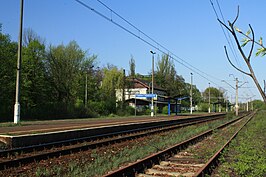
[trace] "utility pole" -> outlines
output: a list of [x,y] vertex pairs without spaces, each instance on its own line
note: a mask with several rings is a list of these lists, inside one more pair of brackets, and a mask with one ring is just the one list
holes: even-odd
[[189,73],[191,74],[191,83],[190,96],[190,113],[191,115],[193,111],[192,110],[192,99],[193,101],[192,96],[193,92],[192,91],[193,77],[193,73]]
[[239,83],[238,78],[234,79],[236,80],[236,105],[235,103],[236,116],[238,116],[239,107],[238,102],[238,81]]
[[[157,54],[155,52],[151,51],[150,52],[152,55],[152,94],[154,94],[154,54]],[[155,116],[154,115],[154,99],[152,96],[151,100],[152,98],[151,109],[151,117]]]
[[125,73],[125,69],[123,69],[123,78],[122,91],[122,107],[123,111],[125,107],[125,86],[126,78]]
[[247,99],[247,108],[246,110],[248,113],[249,109],[249,99]]
[[23,20],[23,7],[24,1],[22,0],[20,2],[20,26],[19,30],[18,49],[17,69],[16,86],[15,104],[14,107],[14,123],[16,124],[20,122],[20,88],[20,82],[21,68],[21,64],[22,46],[22,38]]
[[208,88],[209,92],[209,100],[208,109],[208,113],[210,113],[210,82],[209,85],[209,90]]
[[[221,81],[224,82],[234,89],[236,90],[235,105],[236,116],[238,116],[239,109],[238,100],[238,89],[246,83],[248,82],[244,82],[242,85],[238,86],[238,84],[239,82],[237,77],[236,79],[233,74],[230,74],[229,77],[232,76],[235,78],[236,83],[236,84],[235,88],[228,83],[224,80]],[[231,103],[232,101],[232,96],[231,98]]]

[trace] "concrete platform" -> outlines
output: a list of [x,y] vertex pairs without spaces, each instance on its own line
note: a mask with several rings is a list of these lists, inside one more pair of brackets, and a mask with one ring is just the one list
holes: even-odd
[[113,133],[115,132],[147,127],[148,126],[153,126],[174,124],[178,124],[187,119],[195,119],[199,117],[208,117],[214,114],[206,114],[202,115],[195,115],[191,117],[185,116],[175,117],[177,116],[167,117],[141,117],[110,119],[97,119],[92,120],[84,119],[79,120],[49,121],[45,121],[35,122],[32,124],[28,122],[21,126],[13,127],[0,127],[0,141],[6,144],[7,148],[12,148],[28,146],[54,142],[63,141],[71,139],[75,139],[103,134]]

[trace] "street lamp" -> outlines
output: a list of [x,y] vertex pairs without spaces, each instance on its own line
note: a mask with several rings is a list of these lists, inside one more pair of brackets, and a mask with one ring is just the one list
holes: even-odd
[[16,88],[15,102],[14,109],[14,123],[16,124],[20,122],[20,88],[20,83],[21,69],[21,65],[22,47],[22,38],[23,20],[23,7],[24,1],[22,0],[20,2],[20,26],[19,30],[18,51],[17,68]]
[[210,82],[209,85],[209,90],[208,88],[209,92],[209,104],[208,107],[209,105],[208,109],[208,113],[210,113]]
[[193,73],[189,73],[191,74],[191,83],[190,96],[190,114],[192,114],[192,89],[193,77]]
[[[151,50],[150,52],[152,55],[152,94],[154,94],[154,56],[156,53]],[[151,110],[151,117],[155,116],[154,115],[154,99],[152,96]]]

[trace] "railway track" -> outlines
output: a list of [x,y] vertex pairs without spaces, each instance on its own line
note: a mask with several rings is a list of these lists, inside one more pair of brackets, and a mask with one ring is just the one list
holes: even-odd
[[[173,176],[205,176],[211,174],[213,169],[218,163],[218,159],[224,149],[230,142],[238,133],[251,119],[255,114],[254,112],[250,114],[231,121],[216,128],[205,132],[181,143],[152,155],[115,171],[110,172],[104,177],[133,176],[143,177],[160,176],[166,176],[164,177]],[[209,147],[205,147],[205,150],[203,145],[207,142],[213,142],[214,134],[219,130],[225,129],[230,125],[237,125],[242,119],[246,121],[233,133],[233,134],[217,151],[213,153],[209,159],[203,159],[198,157],[197,151],[204,151]]]
[[94,136],[72,140],[63,141],[54,143],[50,143],[33,146],[12,149],[8,150],[0,151],[0,170],[7,169],[7,168],[19,166],[25,164],[38,161],[69,154],[77,152],[95,148],[119,142],[137,138],[171,130],[195,124],[197,124],[222,118],[225,115],[216,116],[211,118],[205,119],[200,118],[199,120],[195,119],[189,121],[189,119],[183,121],[183,123],[178,125],[169,125],[165,127],[161,126],[157,126],[142,128],[131,130],[113,133],[104,134],[96,136]]

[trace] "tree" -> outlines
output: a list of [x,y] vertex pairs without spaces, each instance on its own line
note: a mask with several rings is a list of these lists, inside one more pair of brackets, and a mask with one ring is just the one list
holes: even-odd
[[130,74],[129,75],[131,78],[135,78],[135,70],[136,66],[135,61],[132,55],[131,58],[129,62],[130,70]]
[[223,94],[224,94],[223,91],[220,90],[214,87],[209,87],[211,88],[206,88],[204,92],[203,93],[203,97],[206,103],[207,101],[208,103],[209,95],[209,90],[210,92],[210,102],[213,103],[218,102],[218,101],[222,102],[224,101]]
[[[244,74],[250,76],[253,80],[264,101],[265,104],[266,102],[266,95],[262,89],[255,75],[255,73],[251,64],[251,58],[254,47],[255,41],[255,35],[253,30],[250,24],[249,25],[250,30],[251,31],[244,35],[248,38],[243,40],[243,45],[241,45],[236,32],[237,31],[243,34],[238,28],[236,28],[235,24],[239,16],[239,6],[238,9],[236,17],[233,22],[228,21],[228,26],[225,24],[219,19],[218,20],[232,35],[233,36],[239,51],[249,70],[249,72],[244,71],[233,64],[229,57],[226,47],[227,46],[224,47],[225,49],[226,56],[229,62],[235,69]],[[258,44],[262,47],[258,49],[257,55],[260,55],[260,53],[263,57],[266,53],[266,50],[262,43],[262,38],[260,38],[259,42],[255,43]],[[251,44],[251,46],[248,55],[246,55],[242,48],[243,47],[250,42]],[[251,33],[251,34],[252,37],[249,37],[250,32]]]
[[67,46],[62,45],[56,46],[50,46],[48,52],[46,64],[46,70],[51,84],[53,88],[54,96],[56,101],[66,104],[74,104],[77,97],[79,86],[80,88],[79,82],[82,76],[81,67],[82,69],[82,63],[85,59],[85,53],[79,46],[75,41],[71,41]]
[[105,108],[104,114],[116,113],[116,89],[122,89],[123,87],[123,72],[121,68],[120,70],[115,66],[111,65],[107,65],[107,67],[105,68],[103,68],[103,74],[102,89],[101,87],[102,93],[101,100],[105,102],[104,108]]
[[171,96],[181,95],[181,91],[183,91],[185,90],[181,88],[184,88],[185,84],[184,79],[180,76],[177,75],[174,64],[171,60],[169,55],[163,55],[160,61],[159,59],[155,67],[157,68],[154,75],[155,75],[155,83],[159,86],[167,90],[168,94]]
[[15,100],[15,89],[16,73],[17,43],[11,41],[9,35],[5,35],[1,33],[0,34],[0,104],[1,102],[0,111],[0,117],[3,118],[11,118],[13,114],[13,108]]
[[[39,109],[47,102],[51,95],[50,94],[51,88],[47,80],[45,68],[44,64],[46,55],[45,48],[44,44],[42,44],[36,39],[30,41],[23,49],[21,79],[21,105],[26,109],[22,109],[28,118],[29,116],[28,112],[32,112],[34,108]],[[40,113],[37,110],[36,114]]]
[[[97,55],[91,55],[93,56],[86,57],[86,59],[81,63],[82,67],[83,78],[82,76],[81,79],[79,83],[79,85],[85,86],[83,87],[79,87],[79,99],[82,100],[83,100],[86,87],[86,83],[87,85],[87,100],[93,100],[93,101],[97,100],[99,93],[100,83],[102,79],[101,74],[99,67],[97,67]],[[84,102],[85,104],[85,100],[84,98]],[[86,82],[87,80],[87,84]]]
[[44,45],[45,41],[44,43],[45,40],[40,37],[35,31],[30,28],[27,28],[23,30],[23,46],[27,46],[31,43],[29,42],[35,41],[39,41],[39,43]]

